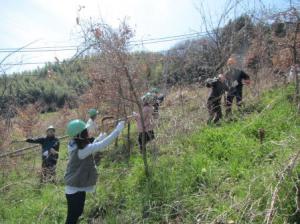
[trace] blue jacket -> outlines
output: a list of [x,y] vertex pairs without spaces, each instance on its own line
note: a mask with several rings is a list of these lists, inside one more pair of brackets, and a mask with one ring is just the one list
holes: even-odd
[[[58,153],[60,144],[58,139],[55,137],[39,137],[41,138],[27,139],[26,142],[31,143],[40,144],[42,147],[42,154],[46,151],[48,151],[52,148],[56,150]],[[48,162],[52,165],[54,165],[57,163],[58,155],[59,154],[54,155],[50,153],[48,157],[42,156],[42,159]]]

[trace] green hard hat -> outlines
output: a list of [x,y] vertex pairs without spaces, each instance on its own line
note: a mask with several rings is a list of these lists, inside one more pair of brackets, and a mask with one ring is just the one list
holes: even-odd
[[70,137],[74,137],[79,134],[85,129],[86,129],[86,123],[83,121],[79,119],[75,119],[75,120],[70,121],[67,126],[67,133]]
[[99,112],[98,113],[97,109],[94,108],[90,109],[89,108],[88,113],[90,117],[96,116]]
[[150,93],[153,93],[158,94],[159,92],[158,88],[153,87],[152,89],[151,87]]
[[143,96],[142,95],[141,100],[145,103],[151,103],[149,102],[153,99],[153,95],[149,92],[147,93]]

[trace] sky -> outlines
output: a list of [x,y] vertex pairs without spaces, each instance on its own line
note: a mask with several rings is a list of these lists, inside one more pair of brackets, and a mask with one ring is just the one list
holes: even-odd
[[[79,15],[81,20],[92,18],[94,20],[102,18],[105,22],[115,27],[125,18],[134,29],[135,33],[134,39],[141,40],[186,34],[204,31],[201,22],[201,18],[198,8],[202,5],[206,13],[210,12],[211,19],[218,18],[230,0],[8,0],[0,0],[1,4],[0,13],[1,17],[0,24],[0,49],[7,48],[18,48],[26,45],[30,43],[29,47],[55,47],[53,51],[49,52],[26,52],[14,54],[6,60],[3,64],[36,63],[50,61],[54,61],[56,56],[59,60],[67,59],[73,56],[76,51],[57,51],[63,46],[77,46],[81,43],[81,39],[79,35],[79,28],[76,24],[76,17]],[[136,50],[159,51],[168,49],[177,42],[173,41],[139,46]],[[38,65],[33,64],[29,65],[4,65],[2,66],[8,73],[21,71],[36,68]],[[264,0],[265,6],[280,8],[287,5],[285,0]],[[0,62],[8,53],[6,52],[0,52]],[[253,8],[258,0],[250,0]],[[78,10],[80,5],[85,7],[78,14]]]

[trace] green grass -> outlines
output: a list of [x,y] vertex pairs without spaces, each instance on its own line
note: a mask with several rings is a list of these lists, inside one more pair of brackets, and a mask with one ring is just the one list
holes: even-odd
[[[106,157],[99,167],[100,174],[96,193],[88,195],[84,214],[83,223],[88,222],[89,218],[99,215],[104,223],[227,223],[231,221],[238,223],[263,223],[265,212],[269,207],[272,190],[278,181],[277,172],[282,169],[289,159],[298,149],[300,133],[299,127],[300,121],[294,106],[288,99],[293,90],[291,87],[283,89],[275,89],[264,94],[259,102],[251,106],[252,113],[234,122],[225,122],[219,127],[201,127],[191,134],[182,134],[167,145],[160,145],[160,150],[164,152],[157,160],[153,160],[149,154],[151,173],[151,178],[147,179],[144,174],[142,159],[136,151],[128,161],[111,162],[110,157]],[[59,183],[55,186],[51,184],[39,187],[37,175],[28,175],[28,170],[24,169],[17,173],[10,173],[7,177],[0,179],[0,189],[11,183],[16,183],[0,191],[0,223],[62,223],[66,215],[66,202],[64,197],[63,174],[66,164],[65,148],[61,148],[64,154],[61,158],[58,170]],[[274,223],[292,223],[298,218],[292,215],[295,210],[295,203],[294,199],[296,192],[293,184],[298,174],[298,166],[280,187],[279,196],[276,206],[277,210]],[[259,140],[258,131],[261,127],[265,130],[265,138],[262,145]],[[180,155],[173,153],[171,151],[179,151]]]

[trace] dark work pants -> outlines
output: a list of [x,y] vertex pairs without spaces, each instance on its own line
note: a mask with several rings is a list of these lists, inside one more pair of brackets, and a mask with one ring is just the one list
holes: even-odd
[[208,124],[212,122],[215,123],[217,123],[221,118],[222,120],[222,115],[221,100],[208,100],[208,101],[207,105],[209,114]]
[[[151,131],[145,132],[144,136],[145,140],[144,138],[144,143],[146,146],[146,142],[147,143],[155,138],[155,135],[153,130],[149,130]],[[140,151],[142,151],[143,135],[143,133],[139,133],[138,140]]]
[[242,106],[242,89],[243,88],[239,87],[237,88],[236,88],[230,91],[229,92],[226,99],[226,115],[230,115],[232,112],[232,107],[234,99],[235,97],[236,99],[236,103],[239,108]]
[[155,114],[156,113],[159,111],[159,103],[157,101],[153,106]]
[[42,159],[42,166],[40,182],[42,183],[46,183],[50,182],[55,183],[56,173],[56,164],[48,162],[46,159]]
[[68,208],[66,223],[67,224],[76,224],[79,218],[82,214],[83,213],[86,195],[86,192],[78,192],[74,194],[66,194],[66,196]]

